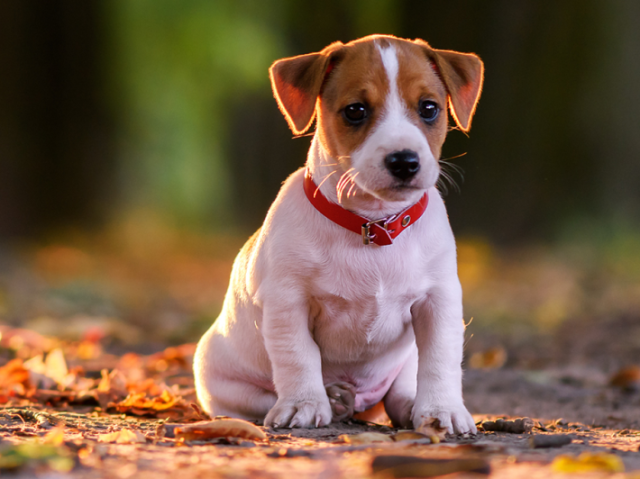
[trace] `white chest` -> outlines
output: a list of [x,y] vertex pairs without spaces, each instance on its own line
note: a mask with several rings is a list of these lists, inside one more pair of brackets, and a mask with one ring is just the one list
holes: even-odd
[[316,271],[311,279],[310,316],[314,337],[324,356],[339,361],[360,361],[376,355],[404,340],[411,326],[411,306],[426,293],[429,283],[428,275],[416,263],[410,251],[408,255],[397,254],[399,249],[393,250],[375,246],[368,250],[344,250],[332,252],[322,268]]

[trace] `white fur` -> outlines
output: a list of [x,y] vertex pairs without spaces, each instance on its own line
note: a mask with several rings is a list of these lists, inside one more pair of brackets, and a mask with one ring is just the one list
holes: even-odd
[[[341,199],[351,209],[370,218],[396,213],[416,200],[410,196],[389,201],[376,194],[390,175],[379,164],[388,152],[409,148],[418,152],[423,163],[418,198],[428,189],[430,203],[422,218],[402,233],[391,246],[363,246],[361,237],[324,218],[308,201],[303,190],[303,169],[287,178],[254,241],[244,248],[235,262],[229,288],[220,317],[200,341],[194,363],[198,399],[209,414],[264,420],[267,425],[298,427],[327,425],[331,419],[331,409],[324,385],[337,381],[351,382],[356,388],[356,410],[362,411],[383,399],[390,417],[405,426],[419,426],[424,419],[437,417],[450,432],[475,432],[474,422],[462,402],[461,369],[463,334],[461,287],[457,275],[455,243],[442,199],[434,186],[437,168],[425,137],[407,118],[396,87],[397,61],[393,48],[380,50],[391,86],[386,103],[386,114],[359,150],[352,157],[352,166],[361,172],[358,185],[373,196],[361,194]],[[306,164],[318,180],[338,162],[326,152],[315,137]],[[325,180],[320,190],[334,202],[340,171]]]

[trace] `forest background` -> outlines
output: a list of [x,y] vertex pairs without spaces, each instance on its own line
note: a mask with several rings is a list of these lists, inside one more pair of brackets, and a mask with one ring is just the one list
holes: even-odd
[[337,39],[345,42],[374,32],[424,39],[437,48],[477,53],[486,63],[485,86],[470,134],[451,131],[442,156],[455,166],[446,167],[455,184],[444,182],[442,189],[459,246],[460,275],[465,291],[465,318],[471,320],[466,358],[532,368],[553,364],[597,362],[607,373],[637,360],[640,349],[640,78],[640,3],[633,0],[489,1],[364,0],[311,2],[287,0],[159,0],[15,1],[0,2],[0,323],[76,340],[97,333],[111,351],[155,352],[168,345],[195,341],[219,313],[233,259],[245,239],[260,225],[283,180],[304,162],[310,138],[293,139],[272,97],[266,69],[277,58],[317,51]]

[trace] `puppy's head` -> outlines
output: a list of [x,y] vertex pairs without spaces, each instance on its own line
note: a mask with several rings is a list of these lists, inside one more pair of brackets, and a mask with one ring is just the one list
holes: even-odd
[[275,61],[270,70],[273,90],[281,110],[294,134],[301,134],[308,130],[317,115],[317,135],[323,147],[336,160],[343,171],[351,171],[350,175],[360,189],[378,199],[386,201],[403,201],[416,199],[436,183],[439,173],[438,161],[448,128],[447,104],[458,127],[468,132],[481,89],[483,77],[483,64],[477,56],[432,48],[422,40],[408,41],[389,36],[374,35],[346,44],[338,42],[330,45],[320,52]]

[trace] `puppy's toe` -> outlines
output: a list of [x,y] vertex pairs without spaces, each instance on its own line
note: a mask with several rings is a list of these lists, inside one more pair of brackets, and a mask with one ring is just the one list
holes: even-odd
[[331,420],[331,409],[326,399],[323,401],[304,401],[296,404],[296,412],[290,422],[290,427],[319,427],[328,425]]
[[354,386],[345,382],[336,382],[325,386],[326,391],[331,406],[332,414],[332,422],[337,422],[344,421],[352,417],[354,413],[356,392]]
[[266,417],[264,421],[264,425],[268,427],[272,427],[276,428],[283,427],[288,427],[291,419],[294,415],[296,411],[295,407],[292,405],[280,405],[276,404],[269,412]]

